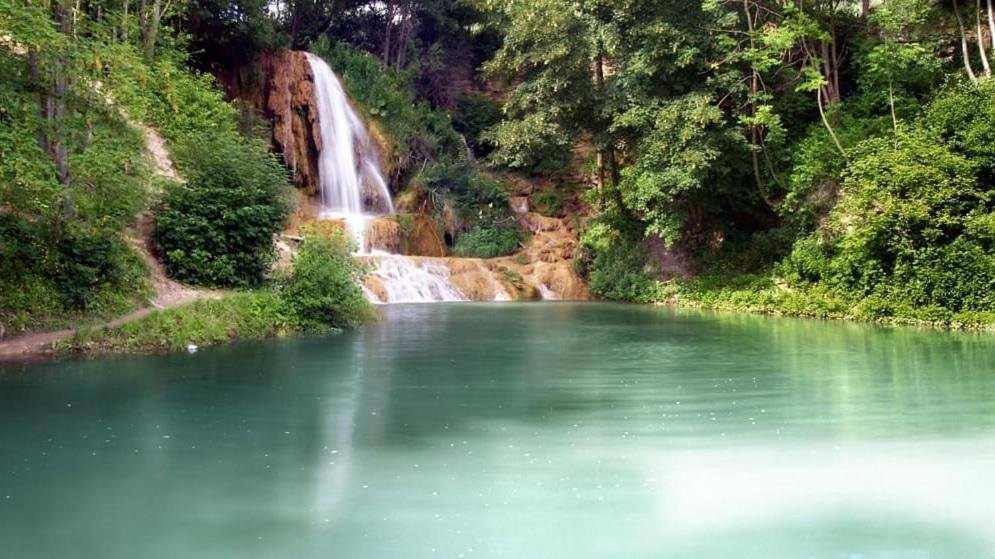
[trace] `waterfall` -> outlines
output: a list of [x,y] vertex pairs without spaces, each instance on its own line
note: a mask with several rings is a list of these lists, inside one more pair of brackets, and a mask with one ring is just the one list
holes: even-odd
[[319,126],[321,138],[318,171],[320,186],[321,217],[343,220],[356,241],[360,251],[364,250],[366,224],[373,216],[394,213],[392,201],[380,168],[377,146],[371,140],[363,120],[352,107],[340,81],[328,65],[320,57],[306,53],[313,75]]
[[[450,271],[444,260],[417,259],[367,249],[365,236],[368,225],[375,217],[395,213],[392,200],[381,170],[378,146],[370,137],[363,120],[353,108],[337,76],[320,57],[307,53],[307,59],[312,70],[321,139],[318,166],[320,188],[321,218],[342,221],[358,246],[357,254],[369,256],[372,277],[383,286],[383,299],[364,286],[368,299],[376,303],[451,301],[464,301],[469,299],[449,281]],[[496,286],[497,300],[509,299],[503,288]]]

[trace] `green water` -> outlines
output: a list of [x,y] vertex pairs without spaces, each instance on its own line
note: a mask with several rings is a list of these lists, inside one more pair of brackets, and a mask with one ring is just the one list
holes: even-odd
[[855,558],[995,557],[995,336],[963,334],[596,304],[460,304],[387,307],[384,321],[354,333],[326,338],[247,344],[170,356],[6,366],[0,375],[0,556],[7,558],[664,558],[808,557]]

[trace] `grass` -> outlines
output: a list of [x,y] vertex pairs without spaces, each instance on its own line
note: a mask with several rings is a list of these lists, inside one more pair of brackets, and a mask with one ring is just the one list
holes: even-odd
[[182,350],[190,343],[203,347],[228,343],[236,340],[259,339],[288,336],[297,332],[294,322],[286,313],[285,307],[277,294],[269,289],[236,293],[222,299],[198,301],[176,308],[152,312],[144,317],[120,326],[98,330],[82,330],[59,348],[62,352],[86,354],[107,353],[151,353]]

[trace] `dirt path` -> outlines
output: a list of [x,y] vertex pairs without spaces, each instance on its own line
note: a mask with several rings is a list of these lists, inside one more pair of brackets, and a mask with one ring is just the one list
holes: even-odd
[[[150,252],[147,245],[147,234],[142,234],[131,240],[147,262],[150,272],[150,280],[154,295],[148,302],[149,306],[95,326],[90,326],[90,331],[116,327],[141,318],[159,310],[177,307],[202,299],[217,299],[223,296],[224,292],[215,290],[190,288],[168,278],[162,265]],[[0,361],[17,361],[34,359],[51,355],[54,351],[54,345],[75,335],[79,329],[63,329],[54,331],[35,332],[0,341]],[[138,229],[142,230],[144,219],[140,218]]]
[[[148,306],[112,320],[89,328],[95,330],[115,327],[141,318],[158,310],[176,307],[201,299],[217,299],[225,294],[220,291],[190,288],[168,278],[162,265],[152,254],[149,240],[152,228],[150,217],[144,213],[139,215],[129,234],[132,243],[144,258],[150,271],[150,281],[154,296],[148,301]],[[52,354],[54,345],[75,335],[78,329],[64,329],[54,331],[34,332],[4,340],[0,331],[0,361],[25,360],[42,357]],[[144,135],[146,154],[156,174],[170,180],[183,180],[176,172],[165,141],[154,129],[129,119],[122,109],[122,116]],[[112,100],[108,97],[108,102],[112,104]],[[0,44],[4,43],[1,36]]]

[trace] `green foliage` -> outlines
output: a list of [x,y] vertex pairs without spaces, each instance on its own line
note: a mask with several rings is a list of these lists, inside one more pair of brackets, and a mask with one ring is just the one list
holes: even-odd
[[581,233],[576,263],[579,273],[586,278],[592,294],[602,299],[637,302],[647,302],[652,300],[650,294],[653,284],[651,275],[645,271],[647,255],[636,234],[623,234],[608,221],[604,219],[587,223]]
[[514,284],[521,284],[524,280],[522,274],[514,270],[510,269],[505,269],[502,273],[506,279]]
[[558,190],[543,190],[530,195],[529,202],[532,209],[542,215],[557,217],[561,215],[563,210],[563,196]]
[[979,166],[979,180],[983,183],[991,184],[995,179],[995,128],[992,124],[995,120],[995,81],[985,80],[977,84],[963,83],[955,84],[949,87],[931,103],[918,123],[921,127],[933,133],[949,145],[951,150],[968,158]]
[[494,147],[484,139],[484,132],[498,123],[502,116],[500,104],[484,95],[480,94],[468,94],[460,97],[457,101],[457,106],[453,118],[453,126],[456,131],[464,135],[469,146],[478,157],[487,156]]
[[521,231],[515,227],[511,226],[479,225],[469,231],[458,236],[455,246],[455,252],[457,256],[465,257],[490,258],[512,254],[518,250],[522,237]]
[[147,298],[150,290],[146,277],[147,271],[141,258],[118,234],[108,231],[94,231],[79,224],[52,224],[42,221],[30,221],[0,212],[0,262],[5,263],[0,273],[0,321],[10,334],[30,328],[62,327],[75,321],[104,318],[129,311]]
[[[847,164],[835,147],[823,124],[811,124],[790,152],[791,167],[788,173],[786,188],[778,210],[785,220],[802,232],[811,232],[818,220],[828,214],[837,200],[838,190]],[[848,104],[832,112],[834,119],[839,123],[837,135],[843,145],[854,146],[867,139],[893,133],[890,117],[881,115],[873,116],[862,116],[860,107],[851,111]]]
[[599,39],[603,39],[602,27],[590,13],[592,6],[571,4],[562,0],[516,1],[506,2],[481,2],[502,25],[504,37],[501,47],[483,68],[491,78],[515,83],[504,102],[505,119],[484,133],[484,139],[496,147],[490,158],[497,165],[535,174],[564,171],[569,162],[571,144],[588,128],[580,123],[582,119],[592,120],[594,93],[591,71]]
[[296,326],[304,331],[319,331],[334,328],[349,328],[357,326],[372,316],[372,310],[359,285],[365,272],[352,256],[351,241],[338,230],[327,236],[308,235],[296,256],[292,271],[281,291],[281,295]]
[[186,183],[170,185],[156,210],[153,239],[165,262],[168,273],[181,281],[208,285],[241,287],[257,285],[262,281],[274,257],[273,236],[280,230],[289,210],[285,188],[287,179],[283,168],[259,146],[246,141],[223,137],[202,139],[211,149],[190,145],[177,152],[180,160],[184,161]]
[[492,228],[505,226],[512,221],[508,195],[498,180],[482,173],[474,163],[463,159],[446,160],[426,165],[417,176],[413,178],[412,183],[433,201],[433,209],[441,215],[446,213],[445,209],[450,202],[459,218],[461,229],[479,227]]
[[144,263],[125,239],[123,231],[145,205],[152,183],[143,150],[143,136],[108,99],[114,99],[102,82],[104,68],[128,64],[140,59],[135,48],[106,41],[107,27],[82,12],[74,14],[70,33],[57,24],[57,12],[41,6],[15,2],[0,6],[0,68],[4,77],[0,82],[0,304],[0,320],[9,332],[54,327],[125,313],[143,302],[149,291]]
[[721,195],[718,186],[727,184],[725,175],[731,170],[717,163],[720,159],[743,149],[742,138],[725,124],[724,115],[706,94],[690,94],[669,102],[633,108],[616,120],[615,128],[644,130],[637,148],[638,159],[623,171],[620,188],[627,207],[634,211],[646,225],[646,233],[659,235],[668,245],[678,241],[686,224],[688,212],[694,206],[709,203],[712,196]]
[[481,139],[497,147],[490,156],[490,161],[495,165],[536,175],[562,172],[567,169],[570,161],[570,150],[574,137],[559,123],[550,119],[544,113],[534,113],[515,120],[503,121],[485,132]]
[[936,306],[952,310],[990,310],[994,300],[987,296],[995,282],[995,254],[976,242],[986,236],[970,234],[984,229],[991,202],[990,191],[976,181],[976,166],[968,159],[954,152],[935,138],[919,132],[908,132],[891,139],[870,139],[858,148],[858,155],[848,169],[840,203],[835,207],[828,227],[815,238],[799,241],[780,269],[791,282],[819,282],[858,296],[875,296],[923,307]]

